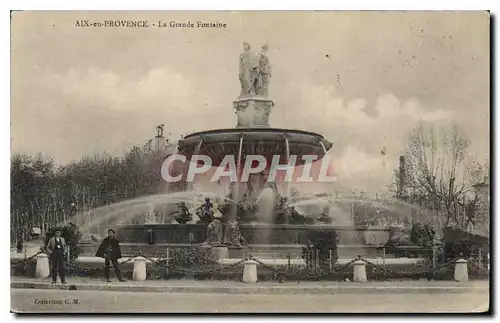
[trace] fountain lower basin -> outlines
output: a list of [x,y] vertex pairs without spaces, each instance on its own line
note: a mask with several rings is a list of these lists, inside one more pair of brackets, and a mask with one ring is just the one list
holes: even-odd
[[[377,232],[388,237],[390,228],[372,228],[364,226],[347,226],[315,225],[264,224],[240,224],[240,231],[247,244],[292,245],[306,245],[308,242],[308,234],[323,229],[335,229],[341,242],[343,234],[354,232],[362,234],[366,232]],[[148,243],[152,241],[156,244],[202,244],[206,239],[207,224],[146,224],[144,225],[129,225],[112,227],[116,231],[118,240],[122,242],[135,243]]]
[[[308,225],[272,224],[240,224],[240,231],[247,244],[239,254],[250,254],[264,258],[275,258],[300,257],[303,247],[309,243],[309,234],[324,229],[336,229],[339,243],[338,248],[338,257],[351,259],[360,254],[373,257],[380,256],[380,247],[386,243],[389,237],[390,228],[355,226]],[[178,249],[198,247],[206,240],[207,224],[148,224],[144,225],[128,225],[111,227],[116,231],[117,239],[121,242],[123,255],[132,256],[140,252],[151,257],[158,256],[165,253],[167,249]],[[83,242],[79,245],[83,250],[85,255],[94,255],[96,246],[89,242]],[[345,237],[352,238],[352,234],[358,243],[343,243]]]

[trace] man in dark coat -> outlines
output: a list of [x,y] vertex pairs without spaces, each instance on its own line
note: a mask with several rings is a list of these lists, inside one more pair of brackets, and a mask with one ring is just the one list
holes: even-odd
[[101,257],[105,259],[105,277],[107,282],[111,282],[109,273],[110,269],[109,267],[111,262],[115,271],[117,277],[119,281],[123,282],[126,281],[122,278],[118,263],[118,259],[122,256],[118,240],[115,238],[115,234],[114,230],[110,229],[108,231],[108,237],[103,240],[96,253],[96,257]]
[[54,237],[50,238],[47,244],[47,252],[50,258],[51,266],[52,279],[52,283],[55,285],[58,271],[62,284],[66,284],[65,277],[65,271],[64,266],[65,262],[66,244],[65,239],[61,235],[61,229],[56,229]]

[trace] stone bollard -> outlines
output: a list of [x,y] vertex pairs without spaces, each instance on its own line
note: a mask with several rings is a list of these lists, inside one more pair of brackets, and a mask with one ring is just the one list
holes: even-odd
[[356,282],[366,282],[367,280],[366,268],[366,264],[364,261],[360,260],[356,260],[353,264],[354,266],[353,281]]
[[48,255],[44,253],[40,253],[37,257],[36,268],[35,277],[38,278],[46,278],[50,275],[50,271]]
[[460,259],[455,262],[454,277],[455,281],[462,282],[468,281],[468,271],[467,264],[468,264],[467,260],[461,259]]
[[212,257],[219,259],[224,259],[229,258],[229,251],[227,246],[214,246],[213,248],[212,246],[211,253]]
[[242,281],[245,283],[256,283],[257,281],[257,262],[253,260],[248,260],[243,263],[244,265],[243,277]]
[[134,266],[133,271],[133,280],[136,281],[145,281],[146,279],[146,260],[144,257],[138,256],[133,259]]

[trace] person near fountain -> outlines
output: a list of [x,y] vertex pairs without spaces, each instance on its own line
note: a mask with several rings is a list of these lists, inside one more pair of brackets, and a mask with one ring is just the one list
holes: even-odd
[[71,217],[75,215],[78,211],[78,207],[77,207],[75,202],[71,202],[70,207],[69,213],[69,217]]
[[52,280],[52,284],[55,284],[57,281],[57,274],[58,272],[62,284],[66,284],[65,277],[64,266],[65,262],[64,259],[66,247],[67,246],[65,240],[61,235],[61,230],[56,228],[55,236],[49,239],[47,246],[47,252],[50,258],[51,266]]
[[16,249],[18,253],[22,253],[24,248],[24,238],[21,230],[17,235],[17,242]]
[[115,237],[115,231],[109,228],[108,233],[108,237],[105,238],[100,245],[96,253],[96,257],[100,257],[105,259],[105,266],[104,271],[105,277],[107,282],[111,282],[110,277],[110,263],[112,264],[115,271],[117,277],[120,282],[126,281],[122,277],[118,262],[118,259],[122,258],[119,242]]

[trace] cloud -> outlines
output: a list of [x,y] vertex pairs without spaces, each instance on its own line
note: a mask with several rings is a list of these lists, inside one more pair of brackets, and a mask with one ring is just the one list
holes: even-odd
[[193,112],[190,104],[190,82],[182,74],[171,71],[168,66],[161,66],[151,70],[147,74],[133,78],[127,78],[110,71],[93,68],[87,71],[78,70],[74,68],[63,75],[53,75],[52,85],[61,84],[63,93],[81,101],[90,100],[95,103],[108,107],[115,112],[140,110],[145,111],[160,112],[167,106],[174,109],[173,113],[181,113],[188,114]]
[[381,185],[389,184],[394,169],[397,165],[399,155],[403,154],[409,133],[419,122],[423,120],[435,123],[448,123],[455,117],[450,110],[424,108],[416,98],[401,101],[393,94],[383,94],[378,97],[374,109],[375,113],[366,113],[367,99],[359,98],[347,101],[334,89],[329,89],[300,82],[289,85],[290,93],[295,93],[296,103],[295,113],[281,114],[274,118],[275,123],[301,129],[320,133],[333,142],[334,146],[330,153],[333,159],[340,186],[355,186],[370,191],[380,189]]
[[[199,86],[200,80],[185,77],[182,73],[173,71],[168,65],[155,67],[142,75],[127,76],[118,74],[110,70],[105,70],[94,68],[87,70],[73,68],[62,74],[53,74],[49,76],[44,84],[44,97],[59,97],[59,106],[53,106],[52,111],[46,111],[50,114],[59,114],[62,119],[65,113],[60,104],[65,102],[80,111],[76,112],[82,115],[89,114],[102,118],[115,117],[123,122],[123,128],[146,127],[151,127],[155,124],[145,125],[140,123],[142,116],[150,116],[155,115],[158,122],[165,123],[167,132],[171,132],[178,136],[182,133],[214,127],[223,127],[225,122],[230,123],[231,113],[226,113],[217,118],[212,118],[215,114],[220,113],[219,104],[208,104],[218,100],[212,100],[213,95],[210,90]],[[106,129],[97,129],[104,133]],[[229,112],[231,105],[227,103]]]

